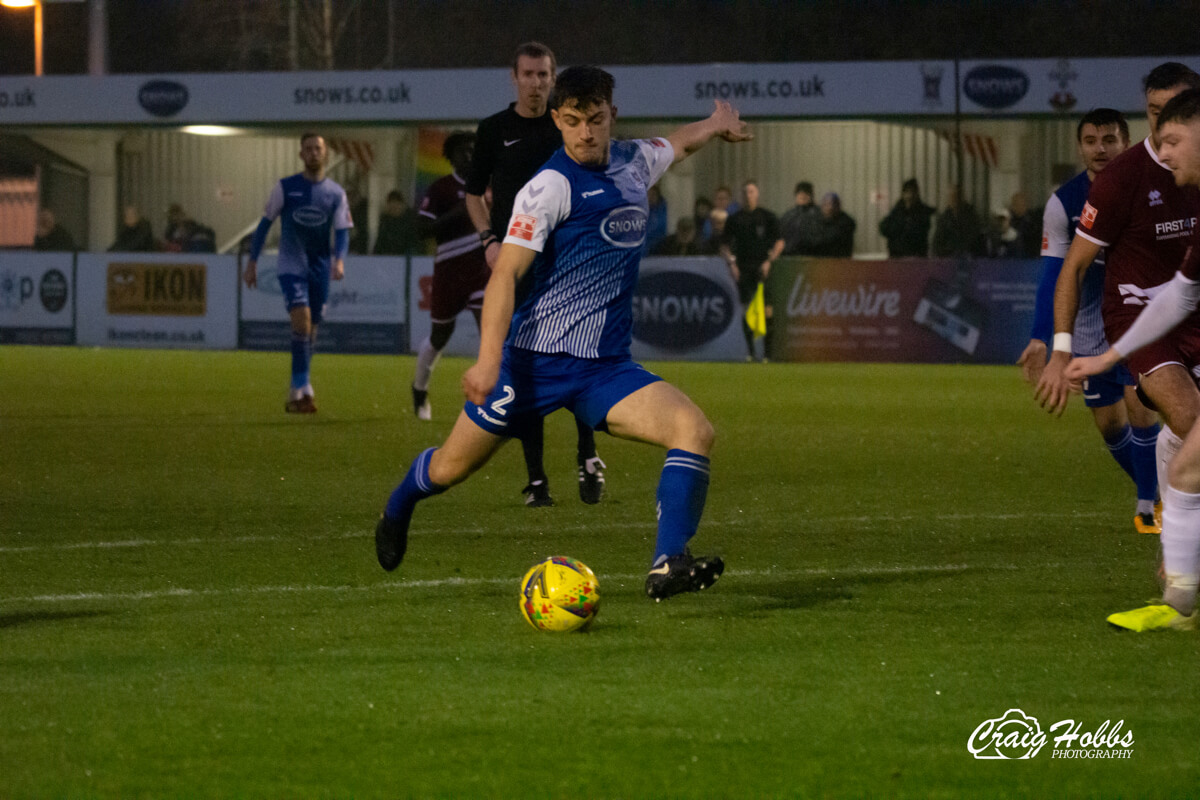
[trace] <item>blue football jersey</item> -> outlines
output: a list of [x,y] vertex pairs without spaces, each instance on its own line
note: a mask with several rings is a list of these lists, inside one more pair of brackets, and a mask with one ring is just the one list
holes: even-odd
[[[1072,241],[1092,183],[1086,169],[1058,188],[1047,203],[1043,219],[1043,232],[1042,257],[1057,259],[1060,268]],[[1105,274],[1103,249],[1086,273],[1080,288],[1079,304],[1074,327],[1072,347],[1076,355],[1099,355],[1109,348],[1105,336],[1101,308]],[[1058,271],[1044,275],[1044,279],[1057,279]]]
[[302,172],[280,180],[274,187],[264,210],[264,217],[269,220],[281,219],[281,235],[278,258],[278,273],[303,276],[314,270],[329,270],[332,250],[332,231],[353,228],[345,192],[340,185],[328,178],[315,183],[308,180]]
[[675,153],[667,139],[612,141],[608,165],[601,167],[580,166],[560,148],[519,192],[504,242],[539,251],[532,265],[532,288],[515,313],[506,346],[549,354],[567,354],[581,358],[629,357],[632,336],[632,304],[649,216],[647,191],[673,164]]

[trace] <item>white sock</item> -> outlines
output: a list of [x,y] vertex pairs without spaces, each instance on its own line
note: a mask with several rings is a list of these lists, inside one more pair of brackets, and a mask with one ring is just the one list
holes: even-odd
[[431,375],[441,355],[441,351],[434,348],[428,336],[419,347],[415,374],[412,386],[419,391],[427,391]]
[[1182,439],[1163,423],[1156,441],[1156,466],[1157,478],[1160,496],[1166,505],[1166,488],[1169,484],[1168,477],[1168,468],[1171,461],[1182,445]]
[[1195,607],[1197,586],[1200,581],[1200,494],[1186,493],[1169,486],[1163,495],[1164,505],[1161,541],[1167,582],[1167,588],[1164,596],[1168,603],[1183,613],[1190,614]]

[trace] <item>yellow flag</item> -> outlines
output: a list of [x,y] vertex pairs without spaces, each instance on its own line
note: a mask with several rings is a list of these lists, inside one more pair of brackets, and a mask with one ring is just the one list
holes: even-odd
[[753,298],[746,308],[745,319],[748,326],[755,336],[766,336],[766,324],[765,301],[763,283],[759,282]]

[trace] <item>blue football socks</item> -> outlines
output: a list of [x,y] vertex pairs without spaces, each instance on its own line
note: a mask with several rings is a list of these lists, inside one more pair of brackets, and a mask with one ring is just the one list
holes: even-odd
[[437,448],[429,448],[418,455],[410,467],[404,479],[392,493],[386,505],[384,513],[390,519],[402,521],[407,524],[418,501],[443,492],[448,488],[433,483],[429,477],[429,466],[432,455]]
[[291,342],[292,359],[291,364],[291,389],[300,390],[309,384],[309,375],[313,344],[310,337],[293,332]]
[[664,558],[682,553],[688,542],[696,532],[703,512],[710,478],[710,462],[707,457],[678,449],[668,450],[657,491],[658,527],[655,554],[655,564]]
[[1155,501],[1158,496],[1156,454],[1156,445],[1160,426],[1156,424],[1146,428],[1132,427],[1132,443],[1131,447],[1133,468],[1133,476],[1137,489],[1137,496],[1139,500]]
[[1105,442],[1112,456],[1117,463],[1136,484],[1137,479],[1133,459],[1133,432],[1131,426],[1127,424],[1112,438],[1105,437]]

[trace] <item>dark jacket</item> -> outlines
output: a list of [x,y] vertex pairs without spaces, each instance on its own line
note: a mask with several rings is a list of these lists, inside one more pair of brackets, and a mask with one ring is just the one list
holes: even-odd
[[33,249],[39,251],[74,251],[78,249],[70,233],[60,225],[56,225],[44,236],[35,236]]
[[918,257],[927,257],[929,253],[929,234],[935,209],[917,200],[910,208],[901,199],[879,224],[879,231],[887,240],[888,254],[890,258]]
[[814,203],[803,206],[795,205],[782,215],[779,221],[781,238],[785,241],[783,255],[813,255],[821,218],[820,208]]
[[963,203],[956,210],[948,208],[941,212],[938,216],[933,239],[933,255],[939,257],[966,256],[979,256],[983,254],[983,233],[979,218],[973,206]]
[[819,216],[815,232],[813,255],[827,257],[849,258],[853,252],[856,223],[854,219],[843,211],[838,210],[832,217]]
[[154,252],[157,248],[149,221],[141,218],[135,225],[131,226],[122,225],[117,238],[113,245],[109,248],[108,252]]

